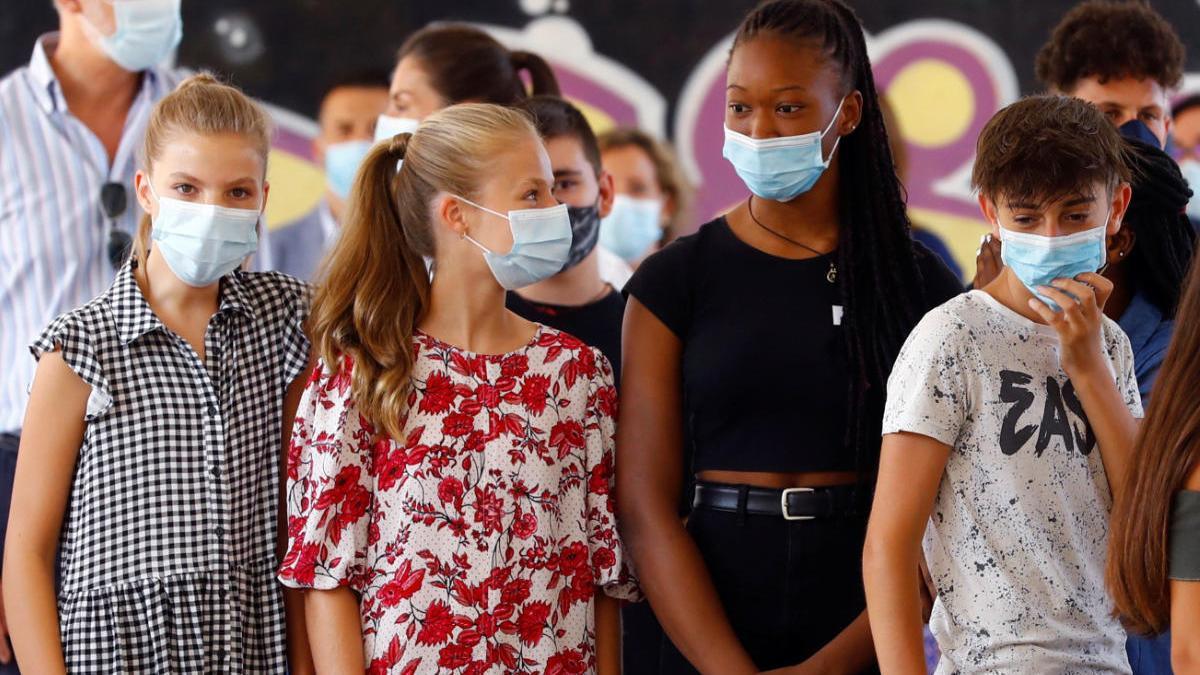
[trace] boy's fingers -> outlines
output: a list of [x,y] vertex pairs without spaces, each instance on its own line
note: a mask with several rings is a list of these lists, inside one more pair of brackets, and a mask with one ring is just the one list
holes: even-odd
[[1097,306],[1101,309],[1105,306],[1114,288],[1112,281],[1100,274],[1096,273],[1084,273],[1076,277],[1076,280],[1086,283],[1094,288],[1096,297]]
[[1092,310],[1099,306],[1096,288],[1089,284],[1084,282],[1071,279],[1055,279],[1053,287],[1061,290],[1072,296],[1078,301],[1078,305],[1085,315],[1090,316]]
[[1038,291],[1059,306],[1060,311],[1056,313],[1060,319],[1066,320],[1080,314],[1081,310],[1079,302],[1069,294],[1062,290],[1053,286],[1039,286]]
[[1058,313],[1053,311],[1040,298],[1034,297],[1029,299],[1029,306],[1044,320],[1051,326],[1057,326],[1062,320]]

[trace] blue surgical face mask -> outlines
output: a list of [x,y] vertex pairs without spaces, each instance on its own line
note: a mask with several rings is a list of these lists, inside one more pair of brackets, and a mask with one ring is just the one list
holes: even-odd
[[1056,311],[1059,307],[1049,298],[1037,292],[1037,286],[1051,286],[1054,279],[1063,278],[1072,279],[1081,274],[1099,271],[1107,261],[1106,240],[1106,226],[1102,225],[1070,235],[1053,237],[1018,232],[1000,228],[1002,245],[1001,256],[1005,265],[1009,267],[1026,288]]
[[125,70],[132,72],[142,71],[162,63],[178,45],[182,37],[181,0],[111,0],[116,28],[112,35],[104,36],[86,18],[83,23],[85,33],[111,59]]
[[342,142],[330,145],[325,149],[325,168],[327,183],[331,190],[340,198],[344,200],[348,197],[357,171],[363,160],[373,145],[371,142],[359,140]]
[[828,158],[822,156],[822,141],[837,120],[845,98],[824,130],[795,136],[756,139],[726,128],[723,156],[730,161],[739,176],[754,195],[764,199],[784,202],[789,201],[806,192],[814,185],[828,166],[840,140],[839,135]]
[[499,284],[507,290],[516,290],[553,276],[561,271],[568,259],[573,237],[568,207],[562,204],[550,208],[511,210],[507,216],[482,206],[462,197],[455,197],[486,212],[508,220],[513,238],[513,244],[509,253],[499,254],[491,251],[467,234],[463,237],[483,251],[485,260]]
[[175,275],[186,284],[195,287],[206,287],[238,268],[258,247],[257,227],[261,214],[258,209],[236,209],[159,197],[151,184],[150,189],[158,204],[158,214],[152,219],[152,238],[159,253]]
[[1188,217],[1195,221],[1200,222],[1200,162],[1193,159],[1183,160],[1179,165],[1182,173],[1189,186],[1193,190],[1193,195],[1187,205],[1186,210]]
[[600,244],[606,249],[627,261],[634,261],[645,255],[651,247],[663,237],[663,231],[661,225],[663,203],[661,199],[645,199],[635,198],[625,195],[616,195],[610,214],[602,220],[600,234]]
[[374,136],[374,141],[377,143],[384,140],[388,140],[401,133],[415,133],[419,125],[419,120],[411,118],[406,118],[390,116],[382,113],[377,119]]

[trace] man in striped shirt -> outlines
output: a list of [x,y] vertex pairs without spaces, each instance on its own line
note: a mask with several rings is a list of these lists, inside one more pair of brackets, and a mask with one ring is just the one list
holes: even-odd
[[[181,35],[180,0],[55,0],[61,29],[37,39],[29,64],[0,79],[0,464],[0,527],[6,527],[19,434],[35,362],[28,350],[29,344],[54,317],[83,304],[108,289],[140,214],[131,192],[137,157],[150,107],[176,85],[180,76],[157,67],[177,45]],[[0,609],[0,674],[16,673]]]

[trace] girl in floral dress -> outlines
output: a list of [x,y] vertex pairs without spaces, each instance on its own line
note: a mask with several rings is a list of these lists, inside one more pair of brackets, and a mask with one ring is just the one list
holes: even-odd
[[613,439],[616,398],[611,367],[603,355],[569,335],[524,320],[504,309],[505,292],[559,272],[572,240],[567,212],[550,196],[553,179],[546,154],[529,120],[519,112],[493,105],[469,104],[447,108],[426,119],[417,131],[377,144],[357,176],[348,222],[326,266],[313,311],[312,334],[321,358],[296,413],[289,464],[289,548],[279,576],[287,586],[312,589],[305,598],[314,656],[320,673],[612,673],[620,657],[615,598],[635,593],[613,519]]

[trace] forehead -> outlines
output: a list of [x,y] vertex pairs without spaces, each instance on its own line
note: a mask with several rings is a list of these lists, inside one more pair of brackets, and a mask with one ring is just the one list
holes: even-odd
[[386,107],[388,89],[381,85],[377,87],[363,86],[345,86],[336,88],[328,93],[321,104],[321,114],[352,114],[360,112],[365,114],[371,111],[375,116]]
[[181,171],[203,178],[207,176],[225,178],[235,174],[261,177],[265,166],[265,159],[257,142],[253,139],[244,135],[231,133],[203,134],[177,132],[167,138],[158,157],[152,159],[153,168],[157,171]]
[[1115,104],[1127,107],[1145,107],[1157,105],[1165,108],[1167,103],[1167,89],[1153,79],[1115,78],[1102,82],[1095,76],[1081,79],[1071,95],[1099,106],[1107,104]]
[[1108,186],[1101,181],[1095,181],[1077,187],[1064,193],[1053,195],[1025,195],[1003,194],[996,200],[997,204],[1012,209],[1043,211],[1052,211],[1065,208],[1072,208],[1105,202],[1109,193]]
[[823,51],[810,41],[803,41],[765,33],[739,44],[731,53],[727,71],[727,85],[740,87],[751,90],[768,90],[792,86],[804,87],[811,95],[815,90],[836,88],[839,84],[840,72],[837,66]]
[[544,145],[552,166],[556,169],[579,169],[583,165],[588,164],[583,148],[582,142],[575,135],[566,134],[544,139]]
[[411,54],[400,60],[392,74],[391,90],[394,94],[403,91],[411,93],[415,90],[429,87],[428,74],[423,65],[417,57]]
[[548,155],[540,140],[535,135],[530,134],[512,142],[507,150],[494,156],[492,163],[491,170],[486,172],[484,185],[485,189],[492,188],[505,189],[526,183],[533,179],[539,179],[548,184],[553,181],[551,165]]

